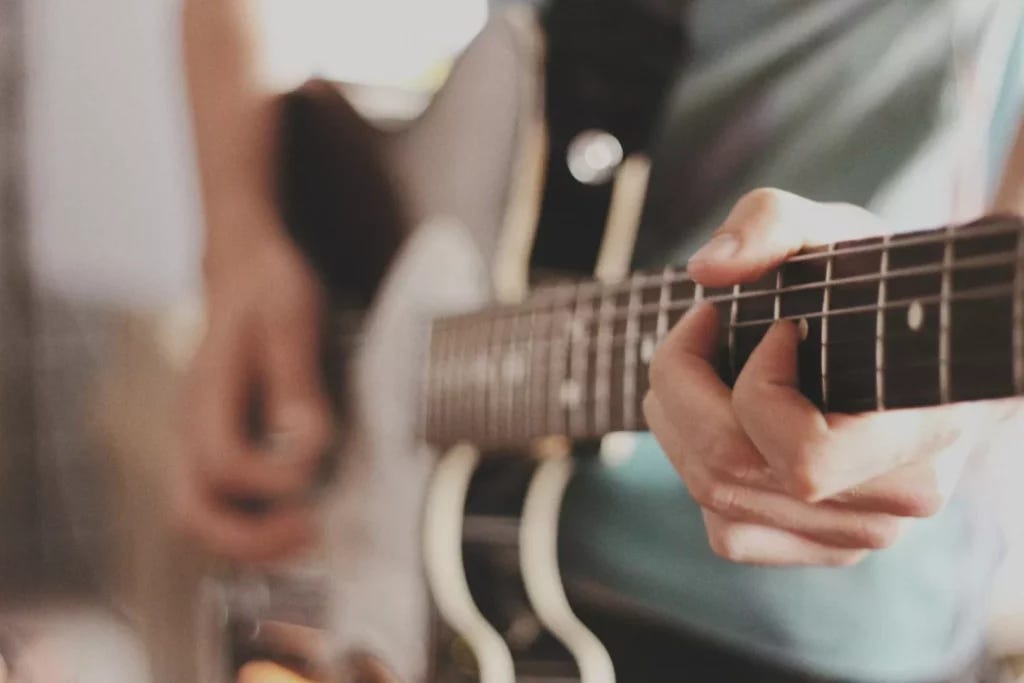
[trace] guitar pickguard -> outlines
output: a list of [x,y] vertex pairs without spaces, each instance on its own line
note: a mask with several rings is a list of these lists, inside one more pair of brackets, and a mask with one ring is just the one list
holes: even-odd
[[428,350],[430,321],[437,316],[474,309],[486,301],[489,289],[482,260],[460,224],[442,219],[425,224],[412,235],[379,295],[378,303],[367,325],[354,372],[354,423],[341,456],[336,488],[331,494],[327,537],[333,540],[330,561],[333,579],[330,601],[333,661],[343,661],[347,655],[366,651],[388,663],[400,681],[424,681],[428,673],[429,601],[421,564],[420,535],[425,493],[436,454],[417,440],[423,371]]

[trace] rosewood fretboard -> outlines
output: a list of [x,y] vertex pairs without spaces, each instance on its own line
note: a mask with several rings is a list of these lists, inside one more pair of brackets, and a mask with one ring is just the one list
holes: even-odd
[[679,269],[637,274],[617,285],[588,281],[542,290],[522,304],[434,321],[427,376],[426,437],[441,445],[464,439],[486,446],[514,445],[547,434],[591,439],[609,432],[645,428],[640,404],[648,387],[648,365],[658,343],[683,313],[700,300],[715,304],[722,324],[718,371],[731,384],[767,328],[778,319],[796,320],[804,336],[798,353],[801,391],[827,411],[853,412],[1002,397],[1024,393],[1024,224],[1017,218],[995,217],[966,226],[839,243],[802,252],[759,281],[725,289],[703,289]]

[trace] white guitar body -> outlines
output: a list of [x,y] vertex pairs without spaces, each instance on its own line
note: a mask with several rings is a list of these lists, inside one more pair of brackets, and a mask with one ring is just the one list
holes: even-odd
[[420,538],[428,483],[438,455],[416,439],[430,322],[435,316],[472,310],[487,302],[489,289],[484,263],[465,230],[449,220],[423,225],[411,238],[378,296],[378,303],[367,323],[353,374],[353,427],[340,459],[336,490],[331,496],[327,537],[335,556],[330,558],[332,572],[330,629],[333,653],[364,651],[386,663],[401,682],[426,680],[430,639],[430,601],[423,568]]
[[[470,444],[458,445],[443,457],[417,439],[424,408],[421,402],[430,321],[436,317],[478,309],[488,302],[489,282],[484,261],[464,228],[452,220],[439,219],[420,227],[411,238],[380,293],[378,303],[366,325],[354,375],[355,407],[353,427],[340,458],[342,464],[331,500],[327,533],[331,548],[331,661],[346,662],[355,654],[367,654],[385,663],[399,681],[419,682],[428,680],[431,638],[430,613],[431,597],[442,618],[474,650],[482,683],[515,683],[512,654],[472,601],[462,563],[462,518],[466,493],[479,456]],[[557,524],[563,491],[573,468],[569,458],[555,458],[539,466],[525,503],[520,538],[523,579],[538,617],[576,658],[583,682],[604,683],[614,680],[610,658],[595,637],[572,614],[561,583],[557,561]]]

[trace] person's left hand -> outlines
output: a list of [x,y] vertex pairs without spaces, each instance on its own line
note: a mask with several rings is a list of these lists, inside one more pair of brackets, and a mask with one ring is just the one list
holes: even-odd
[[[942,509],[968,456],[1008,413],[1020,409],[1020,401],[986,402],[853,415],[823,414],[797,390],[796,350],[801,338],[792,322],[774,324],[746,363],[731,391],[719,378],[710,363],[717,346],[718,315],[710,305],[699,305],[687,313],[658,348],[650,367],[651,389],[643,401],[647,423],[703,511],[709,542],[715,552],[732,561],[773,565],[845,565],[857,562],[869,551],[891,545],[899,537],[903,519],[930,516]],[[876,217],[850,205],[820,204],[777,190],[758,190],[741,200],[715,236],[689,263],[689,273],[703,286],[718,287],[753,281],[806,245],[877,234],[885,230]]]

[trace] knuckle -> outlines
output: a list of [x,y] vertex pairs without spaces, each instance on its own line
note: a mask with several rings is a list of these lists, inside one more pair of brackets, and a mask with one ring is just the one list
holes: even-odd
[[828,451],[820,445],[812,441],[807,441],[796,446],[791,452],[789,459],[787,470],[784,475],[784,484],[791,495],[805,502],[816,502],[824,498],[827,492],[826,483],[826,474],[821,454]]
[[755,225],[764,225],[773,221],[778,215],[784,192],[776,188],[762,187],[748,192],[742,196],[737,205],[747,215],[753,218]]
[[717,526],[708,534],[709,544],[713,552],[721,558],[734,562],[743,562],[747,556],[747,545],[741,529],[733,524],[725,523]]
[[900,513],[906,516],[924,518],[933,516],[941,510],[943,503],[943,497],[937,489],[933,488],[906,492],[900,496],[897,504]]
[[745,449],[746,445],[734,438],[718,438],[710,441],[703,451],[702,458],[711,470],[733,477],[735,464],[738,459],[737,455]]
[[699,474],[687,473],[684,480],[694,500],[703,508],[721,515],[726,516],[740,508],[740,497],[741,493],[738,487],[705,474]]
[[712,486],[710,480],[702,476],[696,476],[684,471],[683,474],[684,483],[691,496],[701,507],[710,508],[709,502],[711,499],[710,491]]
[[706,487],[705,496],[706,501],[701,502],[704,506],[720,514],[726,515],[736,510],[739,506],[740,491],[737,487],[721,481],[713,481]]
[[880,518],[866,518],[861,521],[857,533],[859,543],[862,547],[877,550],[887,548],[893,545],[899,537],[900,531],[900,524],[898,518],[888,517]]

